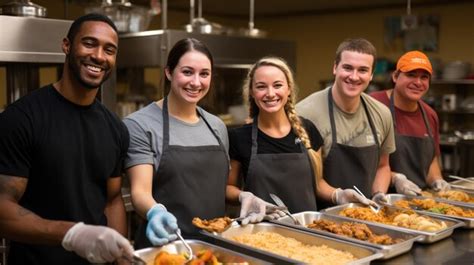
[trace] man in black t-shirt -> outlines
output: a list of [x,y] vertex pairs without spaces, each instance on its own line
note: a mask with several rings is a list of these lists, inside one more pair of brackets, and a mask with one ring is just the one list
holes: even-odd
[[117,29],[111,20],[104,16],[96,14],[88,14],[77,19],[71,26],[67,36],[63,39],[62,48],[66,56],[62,77],[58,82],[36,90],[7,107],[0,117],[0,237],[10,238],[9,264],[83,264],[118,261],[125,262],[121,257],[131,258],[133,249],[127,239],[121,235],[126,233],[125,211],[120,191],[121,185],[120,172],[129,141],[127,129],[118,117],[104,107],[96,98],[100,86],[109,76],[115,64],[118,41]]

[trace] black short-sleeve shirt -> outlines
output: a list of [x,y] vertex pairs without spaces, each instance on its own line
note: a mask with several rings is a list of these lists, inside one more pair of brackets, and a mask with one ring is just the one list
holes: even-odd
[[[252,124],[247,124],[237,128],[229,129],[229,154],[231,159],[241,162],[241,172],[244,178],[246,178],[250,159],[252,142],[251,136]],[[299,145],[296,134],[291,130],[289,134],[282,138],[274,138],[267,135],[259,129],[257,137],[257,142],[258,146],[257,153],[260,154],[295,153],[301,153],[301,149]],[[313,123],[305,118],[301,118],[303,126],[306,130],[310,139],[313,150],[317,150],[323,145],[323,140],[319,132]]]
[[[28,179],[27,187],[19,203],[23,207],[46,219],[72,221],[77,222],[81,221],[87,224],[106,225],[107,221],[104,212],[107,200],[107,182],[109,178],[120,176],[124,159],[129,143],[128,131],[119,118],[98,101],[88,106],[75,105],[63,97],[53,86],[49,85],[34,91],[10,105],[0,115],[0,175],[23,177]],[[86,260],[80,258],[72,252],[67,252],[60,246],[45,246],[24,244],[12,241],[9,258],[12,264],[88,264]]]

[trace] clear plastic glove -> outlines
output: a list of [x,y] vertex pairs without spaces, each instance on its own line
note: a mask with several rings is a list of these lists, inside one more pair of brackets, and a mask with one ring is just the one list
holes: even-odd
[[355,190],[351,189],[346,189],[342,190],[341,188],[337,188],[333,193],[331,196],[334,203],[338,204],[339,205],[354,202],[359,202],[365,205],[369,205],[374,203],[373,202],[357,193]]
[[438,179],[431,184],[431,188],[436,191],[438,192],[441,191],[447,191],[451,189],[451,188],[450,184],[443,179]]
[[167,209],[161,204],[156,204],[147,212],[147,216],[148,224],[146,230],[146,235],[150,242],[155,246],[160,246],[168,243],[177,239],[177,235],[175,233],[178,229],[177,219],[174,215],[167,211]]
[[103,226],[87,225],[81,222],[76,224],[68,230],[62,241],[62,245],[66,250],[74,252],[80,256],[87,259],[90,263],[99,263],[112,262],[119,258],[123,257],[131,259],[134,251],[132,246],[128,240],[116,231],[108,227]]
[[264,216],[264,220],[275,220],[282,217],[286,216],[285,212],[282,211],[281,208],[275,205],[268,203],[267,202],[266,209],[266,215]]
[[[276,212],[277,210],[272,211],[272,207],[277,207],[261,199],[250,192],[241,191],[239,195],[239,199],[241,206],[240,217],[244,218],[241,223],[245,225],[249,223],[256,223],[261,222],[264,218],[271,219],[278,218],[277,215],[280,216],[279,213]],[[269,212],[267,215],[267,207]]]
[[382,203],[388,203],[388,198],[385,193],[381,192],[377,192],[377,194],[376,192],[372,198],[372,202],[373,201],[379,204]]
[[399,173],[395,173],[392,177],[392,185],[394,185],[397,192],[398,193],[406,195],[411,195],[415,196],[421,193],[421,190],[416,184],[409,180],[407,178],[404,174]]

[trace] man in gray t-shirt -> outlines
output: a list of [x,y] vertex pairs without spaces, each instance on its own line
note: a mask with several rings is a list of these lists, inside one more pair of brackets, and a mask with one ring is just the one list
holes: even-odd
[[335,81],[333,86],[313,94],[299,102],[296,107],[299,114],[313,122],[320,132],[324,140],[323,155],[323,163],[324,177],[329,184],[335,187],[346,188],[351,188],[355,185],[367,196],[373,196],[375,200],[384,199],[390,183],[390,177],[389,154],[395,151],[393,124],[390,112],[387,107],[363,93],[372,78],[376,53],[374,46],[365,39],[350,39],[341,43],[338,48],[333,69]]

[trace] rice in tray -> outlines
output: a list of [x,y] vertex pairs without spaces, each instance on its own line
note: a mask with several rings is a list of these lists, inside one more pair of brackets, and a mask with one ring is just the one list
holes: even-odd
[[353,254],[346,251],[342,251],[331,248],[325,245],[320,245],[320,246],[304,244],[292,238],[285,237],[277,233],[260,231],[254,234],[245,234],[232,237],[231,239],[240,243],[264,250],[283,256],[310,264],[329,264],[333,265],[340,264],[346,264],[356,259]]

